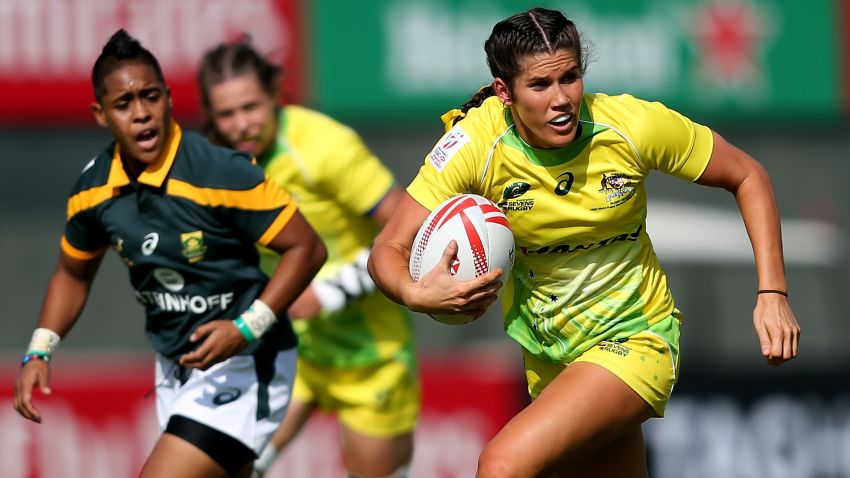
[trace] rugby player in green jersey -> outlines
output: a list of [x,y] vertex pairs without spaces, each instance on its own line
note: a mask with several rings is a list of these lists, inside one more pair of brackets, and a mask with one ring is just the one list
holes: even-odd
[[[405,477],[413,452],[413,432],[420,410],[420,394],[416,368],[412,322],[406,309],[388,300],[375,287],[366,270],[366,260],[377,231],[389,217],[403,191],[395,185],[393,175],[365,145],[355,131],[322,114],[300,106],[281,103],[280,69],[258,53],[247,38],[211,49],[202,60],[199,75],[207,133],[216,142],[252,153],[268,175],[295,196],[300,210],[328,247],[328,260],[306,291],[289,308],[293,325],[299,339],[297,372],[291,405],[279,430],[255,465],[258,475],[266,470],[316,410],[335,413],[340,425],[343,461],[351,477]],[[278,261],[277,254],[263,254],[263,268],[271,272]]]
[[505,331],[522,346],[531,404],[517,415],[487,444],[479,459],[477,477],[644,477],[648,475],[641,424],[650,417],[661,416],[678,375],[680,317],[645,229],[646,209],[645,177],[656,169],[699,184],[728,189],[736,198],[753,247],[758,275],[757,302],[753,317],[761,354],[773,365],[796,357],[800,330],[788,302],[778,213],[769,177],[759,163],[715,133],[659,103],[645,102],[629,95],[611,96],[584,92],[585,58],[577,27],[560,12],[537,7],[497,23],[484,46],[494,80],[460,109],[445,114],[446,134],[432,150],[375,243],[368,267],[377,284],[389,297],[415,311],[480,316],[499,294],[499,269],[467,282],[452,281],[448,269],[457,244],[449,244],[441,266],[415,284],[406,271],[413,237],[430,210],[449,197],[463,193],[479,194],[499,204],[509,218],[517,244],[516,264],[501,293]]
[[[50,280],[40,317],[15,386],[15,408],[26,418],[40,423],[42,416],[31,400],[34,387],[49,394],[48,365],[61,337],[66,336],[81,312],[106,249],[113,247],[127,265],[137,300],[146,307],[146,332],[156,352],[157,415],[163,431],[143,466],[141,477],[250,477],[253,463],[284,416],[294,378],[296,341],[285,311],[309,283],[326,258],[326,249],[285,190],[266,178],[244,153],[215,146],[199,135],[183,131],[171,117],[171,98],[157,59],[122,29],[110,38],[93,66],[92,77],[96,102],[91,105],[98,124],[110,130],[115,140],[84,167],[68,200],[67,218],[58,265]],[[256,242],[280,253],[281,261],[269,278],[260,270]]]

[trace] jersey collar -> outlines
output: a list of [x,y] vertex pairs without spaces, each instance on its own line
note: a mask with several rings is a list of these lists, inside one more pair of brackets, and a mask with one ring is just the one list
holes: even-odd
[[278,118],[276,137],[275,141],[271,148],[256,157],[256,161],[261,167],[265,168],[271,160],[281,154],[288,152],[288,143],[286,139],[287,132],[286,109],[283,105],[278,108],[277,118]]
[[[532,147],[523,140],[515,127],[511,128],[511,132],[502,138],[507,145],[523,151],[529,161],[537,165],[547,167],[561,165],[571,160],[582,152],[591,138],[608,128],[593,123],[587,103],[587,98],[582,98],[579,117],[580,133],[571,144],[560,148],[548,149]],[[515,125],[509,108],[505,108],[505,120],[509,126]]]
[[[137,179],[138,182],[156,187],[161,187],[165,179],[173,164],[182,136],[182,130],[175,120],[170,121],[170,129],[168,142],[159,158],[153,163],[147,166]],[[115,186],[122,186],[130,183],[129,177],[124,169],[120,156],[120,147],[116,141],[114,149],[111,167],[108,180],[108,184]]]

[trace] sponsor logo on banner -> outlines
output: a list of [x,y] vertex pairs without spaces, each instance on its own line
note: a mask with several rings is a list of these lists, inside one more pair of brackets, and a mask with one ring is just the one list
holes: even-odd
[[176,2],[171,0],[66,0],[56,1],[0,0],[0,89],[3,93],[4,104],[0,111],[0,123],[32,123],[80,121],[91,122],[90,104],[93,100],[90,76],[92,66],[106,41],[119,28],[124,28],[154,54],[162,65],[166,82],[173,92],[175,117],[196,119],[198,114],[198,96],[195,78],[199,61],[206,50],[223,41],[233,40],[248,31],[254,45],[274,62],[284,64],[283,89],[289,97],[300,99],[305,70],[302,59],[305,42],[298,42],[304,24],[300,0],[242,0],[237,7],[227,0],[189,0]]
[[749,0],[730,1],[708,1],[696,8],[693,14],[691,33],[697,54],[695,69],[697,81],[703,84],[695,90],[705,96],[719,97],[729,96],[739,103],[753,106],[767,101],[770,88],[766,67],[766,48],[774,36],[773,12]]
[[441,140],[435,147],[429,155],[429,159],[431,163],[437,170],[441,172],[456,153],[466,144],[470,141],[469,137],[461,127],[460,125],[455,125]]

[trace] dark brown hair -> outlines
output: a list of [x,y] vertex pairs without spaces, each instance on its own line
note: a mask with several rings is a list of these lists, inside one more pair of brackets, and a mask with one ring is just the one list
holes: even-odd
[[212,141],[218,144],[227,145],[215,127],[209,97],[210,88],[225,81],[245,74],[254,73],[264,91],[273,97],[278,94],[281,70],[279,66],[269,61],[253,47],[250,36],[244,35],[235,42],[222,43],[208,51],[202,59],[197,77],[204,114],[203,127],[204,134]]
[[[527,57],[545,53],[551,54],[563,49],[571,51],[575,54],[582,73],[586,70],[587,51],[582,47],[581,37],[575,24],[559,11],[537,7],[512,16],[497,23],[494,27],[484,46],[488,66],[493,77],[503,79],[510,89],[521,72],[522,61]],[[494,85],[490,84],[481,89],[460,108],[464,113],[471,108],[479,106],[487,97],[495,95]]]

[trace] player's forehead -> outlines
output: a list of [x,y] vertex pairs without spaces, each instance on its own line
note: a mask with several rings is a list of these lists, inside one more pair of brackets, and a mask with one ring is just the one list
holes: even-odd
[[526,79],[537,78],[544,78],[553,74],[559,74],[581,68],[577,54],[573,50],[567,49],[559,49],[552,53],[547,52],[525,55],[519,59],[520,71],[520,76]]
[[155,70],[151,64],[140,59],[129,59],[125,60],[116,60],[112,66],[105,72],[103,79],[104,92],[106,96],[121,94],[129,90],[136,90],[145,89],[153,87],[164,87]]
[[252,72],[246,72],[226,78],[212,86],[209,91],[209,98],[213,107],[217,107],[236,106],[246,102],[254,102],[272,98],[263,87],[256,73]]

